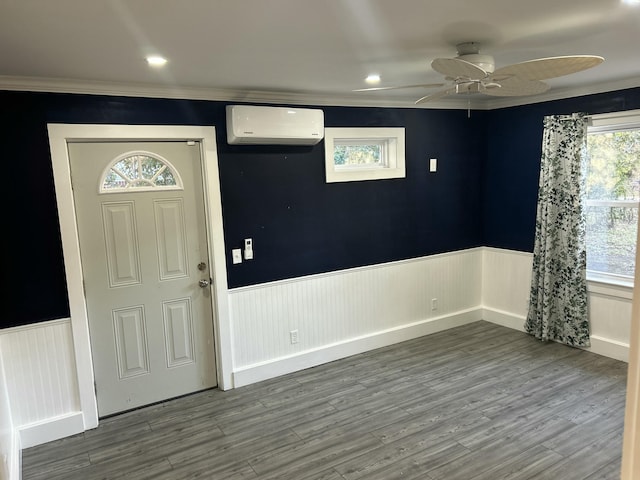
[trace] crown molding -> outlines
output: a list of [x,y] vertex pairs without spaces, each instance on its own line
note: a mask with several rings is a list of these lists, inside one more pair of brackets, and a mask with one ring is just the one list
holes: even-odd
[[605,82],[579,87],[550,90],[542,94],[524,97],[492,97],[488,98],[481,108],[489,110],[539,103],[576,97],[595,94],[640,87],[640,77],[631,77],[629,78]]
[[[367,96],[317,94],[319,93],[208,88],[186,87],[128,83],[113,83],[97,81],[36,77],[4,76],[0,75],[0,90],[98,95],[153,98],[200,100],[233,102],[303,105],[408,108],[453,109],[468,109],[468,100],[448,100],[417,106],[412,101],[399,99],[384,99]],[[472,108],[477,108],[472,104]]]
[[471,110],[490,110],[518,106],[624,89],[640,87],[640,78],[635,77],[574,88],[558,89],[539,95],[524,97],[454,97],[419,105],[409,100],[376,98],[372,96],[318,94],[320,93],[204,88],[128,83],[113,83],[97,81],[36,77],[4,76],[0,75],[0,90],[99,95],[133,97],[218,101],[227,102],[302,105],[430,109]]

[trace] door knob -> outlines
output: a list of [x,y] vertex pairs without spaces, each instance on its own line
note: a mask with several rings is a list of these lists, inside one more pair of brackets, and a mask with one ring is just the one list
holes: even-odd
[[202,280],[199,280],[198,284],[201,288],[205,288],[209,286],[210,284],[210,280],[204,279],[200,279]]

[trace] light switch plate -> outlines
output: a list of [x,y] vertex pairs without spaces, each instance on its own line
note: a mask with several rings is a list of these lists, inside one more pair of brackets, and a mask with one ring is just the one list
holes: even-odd
[[435,158],[431,158],[429,162],[429,171],[432,172],[436,172],[437,170],[437,159]]
[[233,249],[232,252],[232,258],[233,264],[237,264],[242,263],[242,250],[240,249]]

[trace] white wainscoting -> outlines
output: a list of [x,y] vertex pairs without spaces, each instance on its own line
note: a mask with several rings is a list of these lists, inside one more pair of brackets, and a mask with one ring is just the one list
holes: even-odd
[[[309,367],[365,351],[481,319],[482,248],[478,248],[415,259],[312,276],[231,290],[230,301],[233,337],[234,385],[239,386]],[[298,343],[292,344],[289,333],[297,329]],[[432,299],[437,301],[436,309],[432,309]]]
[[12,418],[8,391],[2,358],[0,354],[0,480],[11,480],[19,478],[20,466],[20,454],[19,435],[14,427]]
[[0,347],[4,368],[13,424],[20,432],[21,446],[25,448],[83,431],[84,427],[81,413],[71,329],[69,318],[7,329],[0,331]]
[[[527,308],[532,258],[532,254],[492,248],[477,248],[457,252],[235,289],[228,291],[232,332],[233,378],[236,387],[306,368],[365,351],[483,319],[522,331]],[[69,318],[23,327],[0,330],[0,358],[4,367],[4,385],[0,377],[0,400],[8,396],[9,413],[14,429],[20,433],[8,439],[6,431],[0,432],[0,455],[19,458],[19,446],[27,447],[84,431],[70,323]],[[631,312],[630,292],[598,284],[590,284],[590,308],[592,323],[592,351],[627,361]],[[290,343],[291,330],[298,330],[298,343]],[[6,408],[0,408],[0,419],[5,426]],[[432,311],[432,299],[437,299],[437,308]]]
[[[495,323],[523,331],[527,313],[533,254],[485,247],[483,251],[483,267],[482,280],[483,288],[482,299],[483,319]],[[609,286],[594,282],[589,282],[589,313],[591,325],[591,347],[586,350],[620,360],[628,361],[631,319],[631,292],[628,288]]]

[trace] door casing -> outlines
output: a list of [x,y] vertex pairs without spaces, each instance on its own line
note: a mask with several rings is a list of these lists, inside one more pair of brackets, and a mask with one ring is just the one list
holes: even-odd
[[163,140],[182,141],[196,140],[201,142],[201,156],[208,249],[211,261],[214,286],[211,298],[214,315],[214,335],[218,383],[220,389],[225,390],[233,387],[232,378],[231,334],[226,273],[226,264],[215,128],[211,126],[164,126],[48,124],[48,130],[64,260],[79,393],[79,400],[85,430],[98,426],[98,417],[86,305],[83,288],[83,277],[67,145],[69,141],[155,141]]

